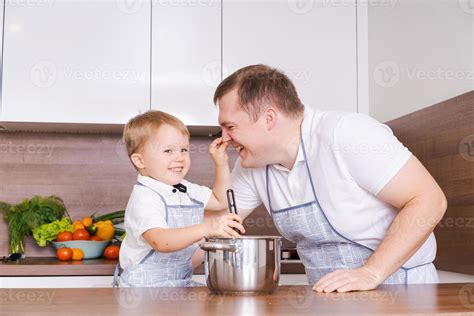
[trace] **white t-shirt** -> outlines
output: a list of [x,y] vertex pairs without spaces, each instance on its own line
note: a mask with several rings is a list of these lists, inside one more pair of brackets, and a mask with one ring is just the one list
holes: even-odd
[[[302,136],[317,197],[329,221],[338,232],[350,239],[374,249],[379,245],[399,210],[375,197],[411,157],[409,150],[398,141],[389,127],[365,115],[353,113],[331,111],[325,112],[305,108],[305,114],[302,126]],[[314,196],[304,159],[301,143],[295,164],[291,171],[280,165],[271,165],[269,169],[271,202],[273,211],[314,201]],[[269,211],[266,187],[265,168],[242,168],[238,158],[232,172],[232,183],[238,207],[242,209],[253,209],[263,203]],[[426,242],[404,266],[408,268],[434,260],[436,253],[436,243],[433,233]]]
[[125,215],[124,224],[126,231],[126,236],[121,245],[120,258],[120,264],[123,269],[140,262],[144,256],[146,256],[152,248],[143,238],[142,234],[148,230],[154,228],[167,228],[165,206],[161,198],[155,191],[160,192],[168,205],[188,205],[192,203],[189,197],[201,202],[206,206],[211,196],[212,190],[207,187],[194,184],[184,180],[181,183],[187,187],[187,193],[183,193],[179,191],[173,192],[173,187],[146,176],[138,175],[137,181],[146,186],[146,187],[137,184],[134,186],[126,208]]

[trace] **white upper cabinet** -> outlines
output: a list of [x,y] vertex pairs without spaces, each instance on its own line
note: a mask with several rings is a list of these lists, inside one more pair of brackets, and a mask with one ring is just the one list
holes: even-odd
[[188,125],[213,126],[217,125],[217,111],[212,101],[214,90],[222,79],[221,68],[221,0],[204,0],[202,1],[153,1],[152,18],[152,99],[151,107],[175,115]]
[[223,65],[224,77],[244,66],[261,63],[278,68],[286,73],[294,83],[304,105],[317,109],[343,110],[357,112],[356,9],[355,0],[343,1],[313,0],[309,1],[297,0],[262,0],[250,1],[224,0],[223,15]]
[[1,120],[6,121],[39,122],[97,123],[125,123],[132,115],[150,109],[150,1],[108,0],[83,1],[78,0],[12,1],[6,0],[5,21]]
[[243,66],[262,63],[281,69],[293,80],[304,104],[313,108],[357,111],[357,81],[356,8],[353,0],[343,1],[315,0],[258,0],[248,1],[226,0],[177,1],[127,0],[59,0],[27,1],[7,0],[5,6],[1,122],[21,122],[98,123],[122,124],[135,114],[153,108],[174,114],[190,126],[217,126],[217,111],[212,101],[214,91],[223,78]]

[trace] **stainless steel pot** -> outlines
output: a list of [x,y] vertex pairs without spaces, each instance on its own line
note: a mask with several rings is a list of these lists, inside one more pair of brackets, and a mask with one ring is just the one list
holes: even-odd
[[206,241],[199,246],[206,251],[205,260],[205,275],[208,288],[214,293],[243,294],[248,294],[271,293],[278,285],[280,273],[281,236],[243,236],[238,238],[206,238]]

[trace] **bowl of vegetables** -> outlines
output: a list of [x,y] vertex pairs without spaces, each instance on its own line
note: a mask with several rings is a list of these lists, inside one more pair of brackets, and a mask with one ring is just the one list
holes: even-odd
[[33,230],[33,235],[38,245],[44,247],[51,242],[55,249],[57,258],[62,261],[100,258],[103,254],[107,258],[117,259],[116,252],[111,256],[107,256],[104,250],[111,242],[115,238],[120,241],[117,236],[123,235],[124,231],[122,229],[114,227],[114,223],[123,223],[124,211],[120,211],[96,217],[92,215],[72,222],[69,216],[41,226]]
[[77,248],[82,250],[83,254],[83,259],[94,259],[99,258],[103,255],[104,249],[110,244],[110,240],[101,241],[89,240],[71,240],[69,241],[53,241],[52,243],[55,249],[65,248],[69,248],[73,249]]

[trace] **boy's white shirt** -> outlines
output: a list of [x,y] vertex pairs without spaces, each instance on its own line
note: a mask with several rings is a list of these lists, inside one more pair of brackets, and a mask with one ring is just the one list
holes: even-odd
[[140,262],[144,256],[146,256],[152,248],[143,238],[142,234],[148,230],[154,228],[167,228],[165,207],[163,202],[157,192],[161,194],[168,205],[190,205],[192,202],[189,197],[201,202],[206,206],[211,196],[212,190],[207,187],[192,183],[183,179],[181,183],[187,187],[187,193],[183,193],[179,191],[173,192],[174,188],[171,186],[146,176],[138,175],[137,181],[145,185],[143,186],[136,184],[133,189],[126,208],[125,215],[124,224],[126,231],[126,236],[121,246],[120,257],[120,264],[123,269]]

